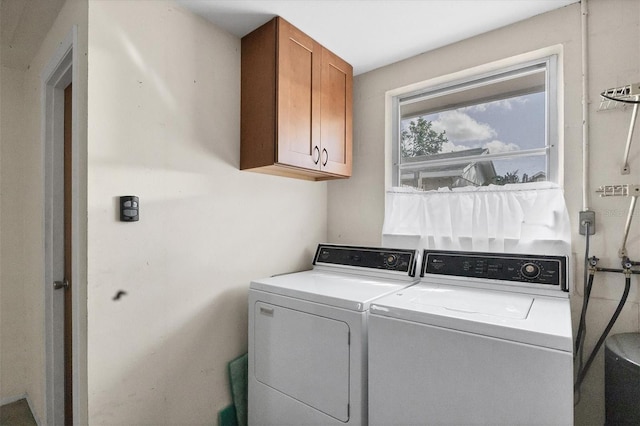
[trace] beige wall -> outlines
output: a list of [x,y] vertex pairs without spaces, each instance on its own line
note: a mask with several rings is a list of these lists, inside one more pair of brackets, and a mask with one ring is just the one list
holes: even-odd
[[[580,4],[570,6],[385,67],[356,77],[354,84],[354,159],[353,177],[349,181],[329,182],[328,225],[329,239],[334,242],[379,244],[384,213],[385,168],[388,162],[385,156],[385,92],[395,89],[554,45],[562,45],[564,113],[563,140],[565,197],[574,228],[573,249],[578,259],[583,256],[584,240],[577,232],[578,213],[582,208],[582,182],[581,47]],[[597,199],[593,191],[599,184],[640,183],[640,145],[636,134],[631,156],[632,175],[622,177],[619,172],[631,111],[596,112],[600,92],[607,88],[640,81],[640,49],[637,42],[640,37],[640,2],[629,0],[590,0],[589,22],[591,142],[591,209],[596,211],[598,233],[592,240],[591,253],[600,257],[602,266],[618,267],[617,249],[620,243],[629,199]],[[621,276],[597,275],[588,320],[587,350],[591,349],[614,309],[623,288]],[[585,382],[580,403],[576,409],[576,424],[602,424],[604,420],[603,357],[601,353]],[[630,297],[612,333],[638,331],[640,318],[638,283],[634,276]],[[581,266],[576,262],[572,300],[575,324],[582,300]],[[630,257],[640,259],[640,222],[633,225],[628,246]]]
[[[88,354],[89,420],[91,424],[216,424],[218,411],[230,402],[227,363],[247,350],[247,292],[250,279],[309,267],[316,244],[326,238],[326,184],[239,171],[240,99],[240,39],[222,31],[206,21],[166,1],[90,1],[89,6],[88,263]],[[140,196],[140,222],[123,224],[117,220],[116,197],[123,195]],[[119,290],[128,293],[117,302],[112,299]]]
[[20,239],[21,227],[14,226],[18,215],[8,207],[19,202],[20,165],[15,160],[20,151],[22,118],[24,111],[24,71],[3,67],[0,74],[1,82],[0,111],[2,112],[0,124],[1,134],[0,157],[0,191],[2,195],[0,199],[0,354],[0,400],[21,395],[26,392],[26,377],[27,373],[25,356],[28,350],[26,338],[25,307],[25,295],[24,282],[19,269],[12,266],[20,263],[24,253],[19,246],[13,244]]
[[[73,88],[86,94],[86,45],[87,3],[80,0],[67,0],[27,70],[2,68],[2,134],[0,176],[1,189],[0,222],[1,235],[0,286],[2,293],[2,303],[0,307],[2,326],[1,332],[0,399],[10,399],[27,394],[36,418],[45,421],[44,279],[43,200],[44,189],[43,164],[43,144],[41,138],[41,75],[59,45],[71,31],[73,25],[77,25],[80,42],[78,48],[85,51],[80,57],[85,58],[85,62],[77,64],[80,76],[85,76]],[[86,122],[86,111],[80,111],[80,118]]]

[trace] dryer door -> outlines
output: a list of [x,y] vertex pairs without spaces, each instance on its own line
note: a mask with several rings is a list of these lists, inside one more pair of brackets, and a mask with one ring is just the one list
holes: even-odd
[[255,373],[257,380],[289,396],[338,420],[345,422],[349,420],[349,327],[345,322],[269,304],[259,302],[254,305],[255,321],[254,325]]

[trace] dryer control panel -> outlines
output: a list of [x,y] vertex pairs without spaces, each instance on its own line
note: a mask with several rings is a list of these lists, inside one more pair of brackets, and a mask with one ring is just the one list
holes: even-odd
[[464,252],[456,252],[425,250],[423,258],[422,274],[433,274],[517,282],[554,286],[564,291],[568,291],[567,282],[567,259],[563,256],[546,256],[500,253]]
[[380,270],[401,272],[411,276],[415,276],[415,265],[416,251],[408,249],[399,249],[377,248],[334,245],[320,244],[315,254],[313,264],[340,265],[345,266],[376,269]]

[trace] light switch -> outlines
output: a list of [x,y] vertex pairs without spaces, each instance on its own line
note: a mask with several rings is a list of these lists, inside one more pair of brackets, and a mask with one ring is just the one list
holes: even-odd
[[137,196],[120,196],[120,221],[127,222],[139,221],[139,200]]

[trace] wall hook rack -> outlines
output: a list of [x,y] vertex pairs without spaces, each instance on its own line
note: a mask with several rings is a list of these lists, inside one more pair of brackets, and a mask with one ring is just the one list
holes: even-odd
[[637,83],[615,88],[607,89],[601,93],[601,99],[599,111],[613,109],[633,103],[633,109],[631,117],[621,170],[621,174],[625,175],[630,173],[630,168],[628,161],[632,140],[640,102],[640,83]]

